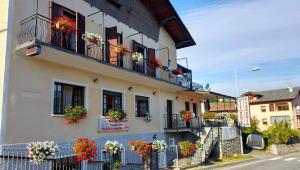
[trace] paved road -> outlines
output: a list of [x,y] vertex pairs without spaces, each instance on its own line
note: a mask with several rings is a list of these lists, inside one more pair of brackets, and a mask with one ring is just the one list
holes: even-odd
[[297,154],[293,154],[282,156],[276,156],[269,158],[261,160],[253,161],[255,162],[243,163],[238,165],[234,165],[216,169],[217,170],[300,170],[300,153],[295,153]]

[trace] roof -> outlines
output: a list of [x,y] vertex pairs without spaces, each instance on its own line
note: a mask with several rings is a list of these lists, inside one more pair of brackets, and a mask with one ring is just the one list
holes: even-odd
[[184,24],[177,13],[175,9],[169,0],[143,0],[143,1],[147,7],[149,7],[153,14],[156,18],[158,21],[160,26],[163,26],[173,39],[175,42],[176,48],[178,49],[186,47],[195,45],[196,44],[194,40]]
[[[254,96],[258,96],[258,99],[255,100],[254,103],[259,102],[275,101],[286,100],[292,100],[296,98],[299,93],[300,89],[300,87],[293,87],[293,91],[291,92],[290,93],[289,88],[278,89],[263,91],[252,92],[253,94],[257,94]],[[244,94],[242,95],[244,96],[251,94],[248,92]]]

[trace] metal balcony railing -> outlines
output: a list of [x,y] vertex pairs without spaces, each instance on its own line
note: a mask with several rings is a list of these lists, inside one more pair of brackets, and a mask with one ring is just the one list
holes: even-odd
[[165,129],[177,130],[184,129],[192,129],[190,130],[196,129],[200,129],[201,127],[201,123],[200,118],[196,117],[197,118],[193,118],[188,122],[186,122],[182,119],[180,114],[166,114],[164,115]]
[[[107,64],[119,68],[134,72],[153,78],[167,82],[176,85],[187,88],[192,88],[192,71],[178,64],[177,67],[183,71],[183,74],[179,76],[174,74],[167,66],[153,66],[154,63],[146,58],[138,62],[133,60],[132,53],[130,52],[122,56],[118,55],[108,57],[105,51],[108,47],[109,49],[118,48],[109,44],[94,44],[86,41],[85,44],[84,54],[77,52],[76,47],[72,42],[76,42],[76,38],[81,38],[78,34],[70,33],[62,33],[61,31],[53,30],[53,21],[46,17],[39,14],[35,14],[20,21],[20,30],[17,36],[18,41],[19,45],[29,42],[41,43],[42,44],[47,44],[56,48],[66,50],[72,52],[100,63]],[[80,28],[76,28],[75,30],[80,30]]]

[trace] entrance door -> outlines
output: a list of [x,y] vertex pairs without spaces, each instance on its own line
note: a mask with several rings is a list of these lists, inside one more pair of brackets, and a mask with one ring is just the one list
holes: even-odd
[[171,100],[167,100],[167,128],[172,128],[172,110],[173,106],[172,105],[172,101]]

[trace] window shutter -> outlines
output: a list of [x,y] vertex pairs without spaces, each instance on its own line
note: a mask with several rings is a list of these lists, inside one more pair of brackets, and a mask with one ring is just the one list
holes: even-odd
[[[61,46],[62,44],[62,42],[61,37],[63,36],[59,35],[62,33],[61,32],[53,28],[51,28],[51,41],[50,39],[51,44],[57,46]],[[50,6],[51,10],[51,17],[52,21],[56,18],[60,17],[61,15],[62,17],[62,6],[54,2],[51,2]]]
[[148,74],[155,77],[156,75],[156,66],[155,61],[156,63],[155,59],[156,61],[155,53],[155,49],[149,48],[148,47],[147,54],[147,66],[150,67],[146,70],[148,70]]
[[106,28],[106,54],[107,56],[106,61],[110,61],[108,62],[112,64],[117,64],[117,53],[115,53],[115,46],[116,48],[118,44],[117,43],[117,28],[116,26],[114,27]]
[[85,42],[82,38],[82,36],[85,32],[85,16],[84,16],[81,14],[77,12],[77,25],[76,23],[77,27],[77,48],[76,48],[78,53],[85,54]]

